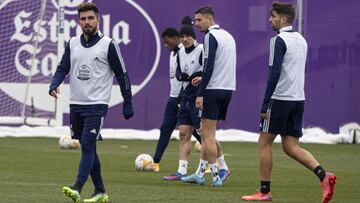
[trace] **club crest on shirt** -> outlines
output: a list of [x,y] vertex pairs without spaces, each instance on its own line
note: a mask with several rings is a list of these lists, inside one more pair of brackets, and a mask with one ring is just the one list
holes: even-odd
[[84,64],[82,65],[76,69],[76,77],[79,79],[84,81],[85,80],[89,80],[93,75],[93,70],[88,66]]

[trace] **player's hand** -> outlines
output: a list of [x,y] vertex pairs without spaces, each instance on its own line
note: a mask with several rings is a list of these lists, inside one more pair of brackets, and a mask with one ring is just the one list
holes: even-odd
[[189,75],[186,73],[182,72],[180,76],[181,80],[183,80],[188,81],[189,79]]
[[56,89],[52,90],[49,91],[50,96],[51,96],[57,99],[59,97],[60,93],[60,91],[58,87]]
[[133,118],[134,113],[131,102],[130,104],[124,102],[123,107],[123,118],[127,120],[131,118],[132,116]]
[[194,86],[198,86],[200,83],[202,79],[202,77],[196,77],[192,79],[191,84]]
[[265,120],[266,119],[270,118],[270,115],[267,113],[261,113],[261,118]]
[[195,102],[196,108],[201,109],[203,109],[203,97],[197,97]]

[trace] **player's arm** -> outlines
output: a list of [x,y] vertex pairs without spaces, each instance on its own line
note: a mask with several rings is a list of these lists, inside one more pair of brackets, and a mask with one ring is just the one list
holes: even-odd
[[132,96],[131,87],[128,75],[126,71],[122,56],[121,55],[120,49],[116,42],[113,39],[109,46],[108,55],[108,59],[110,66],[111,67],[120,86],[122,96],[124,100],[123,107],[123,114],[125,119],[128,119],[132,117],[134,113],[133,111],[132,104]]
[[217,41],[214,36],[210,33],[209,34],[205,36],[204,45],[205,52],[204,57],[204,70],[202,75],[202,79],[200,85],[199,91],[198,93],[198,97],[203,97],[204,93],[205,90],[208,84],[213,73],[216,52],[218,45]]
[[183,73],[181,70],[180,60],[179,53],[177,55],[177,64],[176,73],[175,75],[178,81],[189,81],[189,75],[187,73]]
[[266,89],[264,99],[262,104],[261,113],[266,113],[270,102],[271,97],[273,94],[280,77],[283,60],[287,49],[284,40],[279,37],[278,37],[271,39],[270,46],[270,52],[269,75]]
[[60,85],[64,80],[67,74],[69,73],[71,64],[70,59],[70,40],[66,45],[64,53],[60,62],[52,79],[49,89],[49,94],[54,97],[57,98],[59,93],[60,93],[58,88]]

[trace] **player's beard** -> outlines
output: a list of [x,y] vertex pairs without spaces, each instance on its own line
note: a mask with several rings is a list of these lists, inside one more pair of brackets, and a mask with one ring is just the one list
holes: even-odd
[[273,30],[274,31],[278,32],[279,30],[279,29],[275,24],[271,23],[271,27]]
[[93,27],[84,27],[86,28],[82,28],[82,29],[84,33],[85,34],[89,36],[90,36],[94,34],[95,34],[96,30],[97,30],[96,27],[92,28]]

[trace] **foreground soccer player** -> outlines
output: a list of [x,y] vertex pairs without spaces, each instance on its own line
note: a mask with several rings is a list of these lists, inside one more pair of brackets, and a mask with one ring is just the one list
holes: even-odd
[[311,154],[307,151],[299,146],[299,139],[302,135],[302,121],[303,117],[305,96],[304,95],[304,88],[305,68],[307,53],[307,41],[298,33],[293,31],[292,24],[295,16],[295,12],[294,8],[291,4],[274,2],[270,11],[271,16],[269,20],[273,30],[278,32],[277,36],[271,39],[270,44],[270,57],[269,62],[270,70],[265,94],[261,110],[260,135],[258,142],[260,165],[260,192],[249,196],[243,196],[242,199],[252,201],[272,201],[272,197],[270,191],[270,182],[272,167],[272,144],[277,134],[281,135],[283,149],[286,154],[314,172],[320,180],[322,191],[322,202],[325,203],[331,200],[333,193],[336,180],[335,174],[325,171]]
[[[216,164],[217,154],[217,148],[215,136],[217,124],[218,120],[225,120],[228,107],[234,90],[236,86],[236,46],[234,38],[226,31],[215,24],[214,13],[211,7],[202,7],[195,12],[195,23],[201,32],[205,32],[204,45],[204,69],[202,77],[195,77],[192,81],[193,86],[199,86],[195,103],[196,108],[200,109],[201,115],[201,122],[200,133],[202,142],[201,156],[197,172],[189,176],[181,178],[182,182],[195,183],[203,185],[205,181],[204,174],[209,163],[212,175],[212,185],[215,187],[220,187],[230,174],[230,170],[222,170],[218,171]],[[218,159],[221,170],[222,161]]]
[[98,29],[99,23],[99,11],[95,4],[91,3],[83,3],[78,6],[79,24],[83,31],[82,35],[71,38],[65,49],[64,54],[50,85],[49,94],[54,97],[57,98],[60,93],[58,87],[63,81],[66,75],[69,74],[70,94],[70,125],[73,139],[79,139],[81,144],[81,150],[82,154],[77,177],[75,184],[69,187],[63,187],[63,193],[75,202],[79,202],[81,198],[80,193],[89,175],[90,175],[95,188],[93,195],[89,199],[85,199],[84,202],[108,202],[109,198],[105,191],[105,189],[101,175],[100,162],[96,149],[96,141],[101,139],[100,131],[108,108],[108,103],[110,99],[114,73],[120,86],[122,95],[124,99],[123,108],[123,115],[126,120],[133,116],[131,86],[129,80],[118,45],[115,41],[103,35]]

